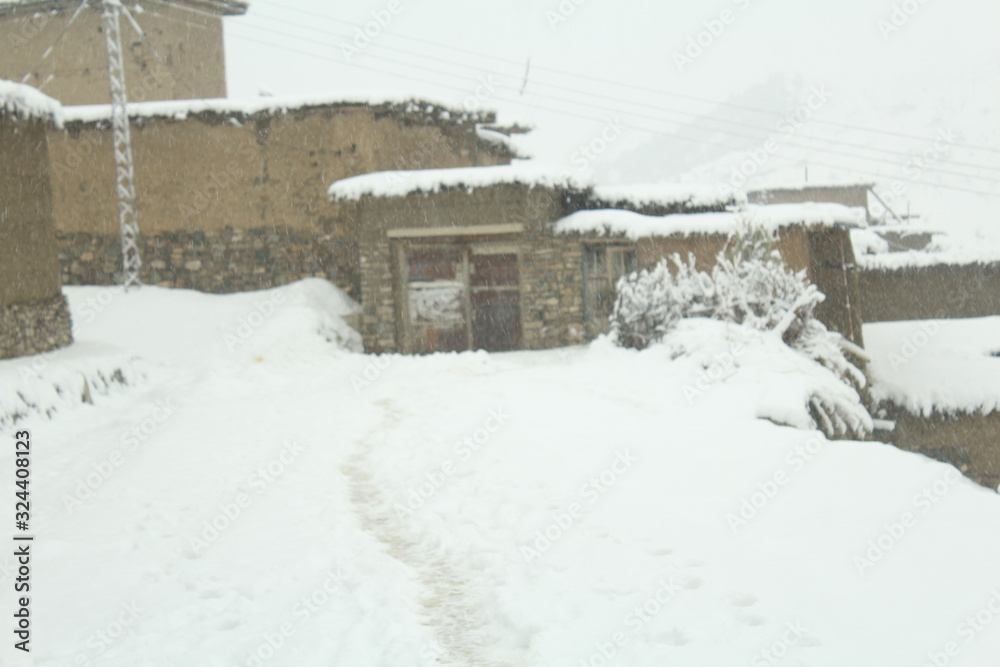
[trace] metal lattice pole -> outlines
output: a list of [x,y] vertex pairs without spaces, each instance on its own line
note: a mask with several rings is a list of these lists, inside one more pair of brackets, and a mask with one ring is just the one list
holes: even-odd
[[141,258],[138,243],[139,232],[134,179],[134,170],[121,42],[119,17],[122,7],[119,0],[103,0],[103,20],[106,42],[111,101],[111,117],[121,244],[123,260],[123,284],[125,289],[140,285]]

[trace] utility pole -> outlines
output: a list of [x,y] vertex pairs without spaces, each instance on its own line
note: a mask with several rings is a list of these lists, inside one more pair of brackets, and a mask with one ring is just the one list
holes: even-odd
[[123,10],[128,15],[128,9],[123,6],[120,0],[102,0],[104,30],[106,41],[111,102],[111,118],[116,178],[116,185],[123,266],[123,285],[126,291],[131,287],[140,287],[141,258],[138,243],[139,229],[134,180],[134,171],[120,30],[120,14]]

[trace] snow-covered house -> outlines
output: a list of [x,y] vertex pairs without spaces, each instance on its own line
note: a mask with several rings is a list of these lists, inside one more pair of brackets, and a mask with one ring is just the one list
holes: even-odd
[[[226,97],[226,81],[223,26],[223,17],[247,13],[247,3],[240,0],[183,0],[140,2],[136,0],[121,0],[141,26],[144,34],[140,38],[126,19],[122,19],[122,39],[128,39],[123,63],[130,99],[134,101]],[[65,105],[105,103],[110,97],[101,2],[82,2],[78,0],[0,0],[0,38],[4,56],[0,61],[0,77],[37,86]]]
[[61,121],[61,110],[58,103],[28,86],[0,80],[0,176],[0,358],[37,354],[72,343],[69,313],[62,293],[49,179],[49,159],[46,140],[47,128],[57,126]]
[[550,348],[581,343],[607,331],[615,282],[624,273],[649,266],[674,253],[691,254],[707,269],[734,234],[747,226],[767,228],[777,234],[777,248],[790,267],[805,271],[828,297],[818,314],[830,328],[861,344],[861,322],[856,313],[857,295],[849,228],[864,224],[864,212],[836,204],[802,204],[752,206],[725,192],[666,186],[594,187],[545,169],[520,164],[488,168],[402,171],[369,174],[334,182],[327,193],[340,206],[346,227],[356,230],[360,260],[363,339],[368,351],[413,353],[474,349],[501,350]]
[[[308,97],[161,101],[130,105],[144,283],[221,293],[266,288],[313,276],[325,277],[353,295],[358,291],[356,247],[353,236],[339,223],[336,207],[324,197],[323,187],[333,180],[380,170],[508,164],[514,153],[509,145],[481,127],[494,121],[493,113],[456,110],[401,95],[344,92],[334,95]],[[110,106],[104,105],[65,107],[65,130],[52,130],[49,135],[54,206],[65,284],[116,284],[120,268],[114,165],[111,151]]]

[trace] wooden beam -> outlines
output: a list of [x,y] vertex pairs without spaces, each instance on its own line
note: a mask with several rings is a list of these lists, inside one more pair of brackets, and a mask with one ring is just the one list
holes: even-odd
[[391,229],[386,232],[389,239],[415,238],[431,238],[465,236],[481,236],[511,234],[516,234],[524,232],[524,225],[520,223],[480,225],[472,226],[459,226]]

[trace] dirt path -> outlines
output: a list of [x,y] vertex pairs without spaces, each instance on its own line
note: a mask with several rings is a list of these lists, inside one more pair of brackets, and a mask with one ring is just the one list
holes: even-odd
[[455,667],[509,667],[505,664],[482,657],[497,640],[487,626],[469,580],[458,572],[447,556],[421,546],[408,536],[406,528],[393,513],[371,466],[369,454],[405,422],[403,414],[388,401],[380,401],[379,405],[385,409],[386,417],[382,424],[364,439],[357,451],[344,466],[343,471],[350,481],[352,499],[363,527],[385,545],[387,553],[414,571],[423,585],[425,592],[420,601],[425,613],[425,624],[433,631],[436,641],[437,659],[423,659],[415,664]]

